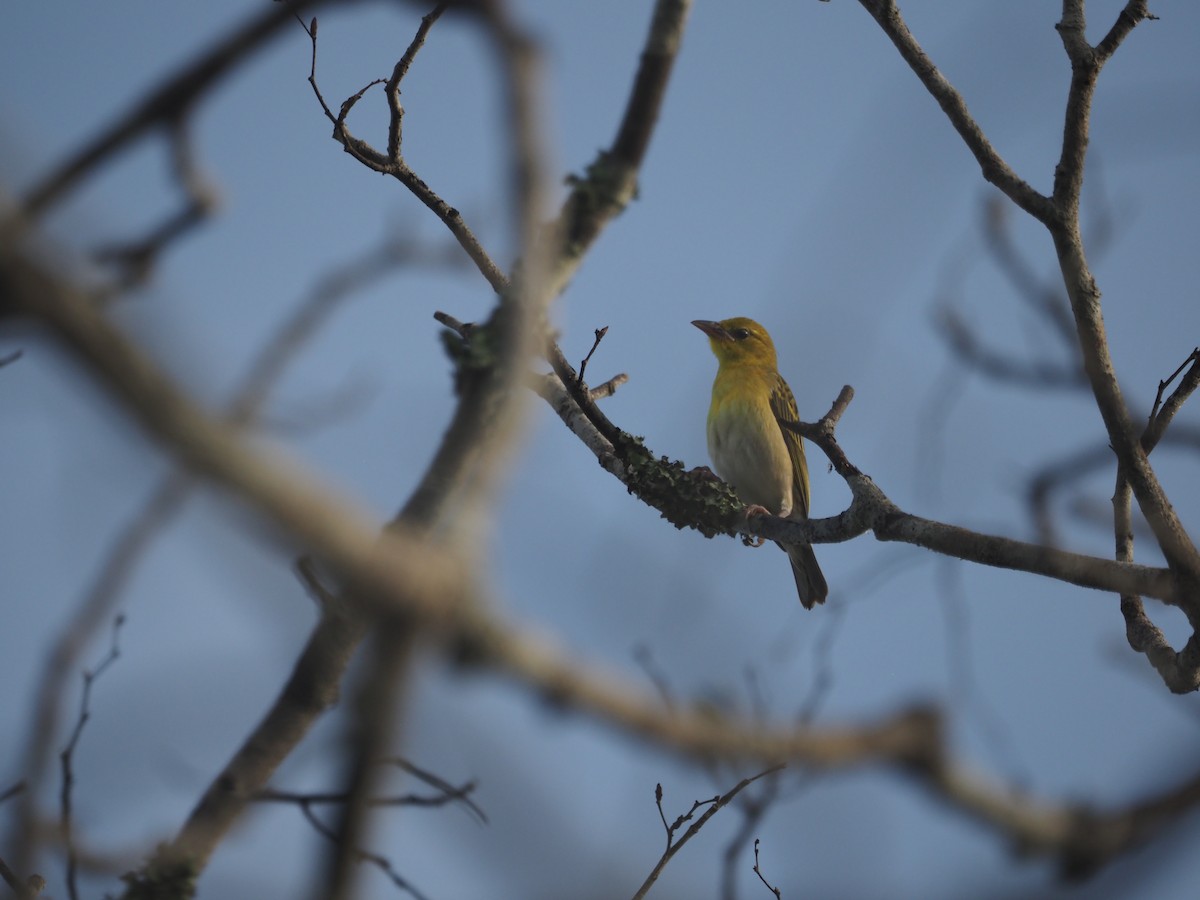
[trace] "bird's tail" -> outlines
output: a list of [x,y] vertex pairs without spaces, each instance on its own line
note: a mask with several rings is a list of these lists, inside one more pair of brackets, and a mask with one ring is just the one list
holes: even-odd
[[811,546],[807,544],[789,544],[781,547],[788,553],[800,601],[806,609],[811,609],[816,605],[825,602],[828,592],[827,584]]

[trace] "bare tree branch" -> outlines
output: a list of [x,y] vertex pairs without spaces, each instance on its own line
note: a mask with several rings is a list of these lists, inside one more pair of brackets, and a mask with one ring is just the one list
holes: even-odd
[[[48,654],[36,688],[34,711],[23,755],[22,770],[32,788],[23,798],[16,815],[10,842],[19,861],[37,857],[32,842],[38,833],[36,799],[50,758],[49,749],[57,730],[66,680],[77,665],[81,653],[113,609],[136,566],[153,541],[178,514],[198,483],[188,472],[175,472],[161,480],[139,512],[116,538],[92,585]],[[322,277],[251,362],[230,403],[229,420],[236,425],[249,425],[257,418],[288,366],[346,300],[404,265],[457,265],[460,258],[440,248],[427,248],[398,232]]]
[[[1176,652],[1163,632],[1148,618],[1141,597],[1132,592],[1122,592],[1120,608],[1126,623],[1126,637],[1131,649],[1144,655],[1170,689],[1177,694],[1200,690],[1200,633],[1193,622],[1193,633],[1180,652]],[[1141,447],[1147,455],[1160,443],[1175,415],[1200,382],[1200,350],[1195,349],[1167,379],[1160,381],[1151,413],[1141,437]],[[1130,562],[1133,558],[1134,540],[1131,499],[1131,486],[1124,467],[1118,466],[1113,502],[1113,517],[1116,559]],[[1186,369],[1187,373],[1163,405],[1162,396],[1167,387]]]
[[989,141],[968,110],[964,99],[941,73],[910,32],[894,0],[860,0],[860,4],[877,22],[922,83],[937,102],[978,162],[984,179],[995,185],[1022,209],[1040,221],[1047,222],[1054,218],[1055,212],[1049,199],[1035,190],[1012,170]]
[[181,237],[204,222],[218,206],[219,198],[216,189],[204,178],[194,159],[193,147],[189,134],[189,121],[185,118],[173,120],[168,131],[172,159],[176,180],[185,193],[186,201],[180,210],[168,218],[140,240],[117,244],[111,244],[96,251],[96,258],[101,262],[113,264],[118,269],[118,289],[125,289],[146,280],[161,253]]
[[[537,343],[534,337],[542,328],[545,307],[553,295],[545,278],[551,262],[547,243],[538,239],[549,196],[547,155],[540,120],[540,64],[534,42],[512,20],[506,4],[493,0],[477,10],[497,51],[509,129],[510,202],[513,233],[517,236],[521,275],[499,292],[495,310],[480,330],[486,334],[491,358],[460,383],[459,401],[453,419],[426,474],[393,525],[404,528],[445,531],[451,542],[467,550],[475,523],[495,485],[521,422],[519,387]],[[355,861],[352,853],[366,833],[374,776],[372,761],[385,754],[394,736],[391,728],[416,636],[412,621],[389,622],[375,630],[348,737],[349,752],[344,777],[349,796],[339,815],[336,846],[318,896],[338,900],[353,896]],[[399,158],[402,108],[397,86],[445,5],[441,3],[425,20],[389,80],[389,158],[385,167],[432,208],[443,204]],[[347,139],[342,145],[369,164],[365,150]],[[334,130],[345,135],[345,105]],[[453,521],[444,521],[443,512],[452,507],[458,511]],[[446,213],[442,221],[462,222]],[[469,234],[464,223],[457,234]]]
[[[1121,498],[1126,481],[1170,566],[1175,602],[1187,614],[1193,628],[1188,660],[1196,654],[1200,636],[1200,552],[1190,539],[1150,465],[1142,440],[1134,431],[1113,366],[1101,310],[1099,288],[1088,267],[1078,218],[1093,96],[1100,70],[1136,25],[1149,16],[1146,0],[1129,0],[1103,41],[1094,48],[1086,41],[1084,0],[1063,0],[1062,17],[1056,26],[1073,71],[1065,109],[1062,147],[1050,198],[1037,194],[1007,169],[967,112],[960,96],[942,77],[908,31],[893,0],[859,0],[896,45],[902,56],[941,106],[983,168],[984,177],[993,182],[1019,206],[1046,226],[1053,240],[1074,319],[1084,370],[1118,462],[1118,564],[1132,559],[1132,532]],[[1135,597],[1143,591],[1120,588],[1131,642],[1152,651],[1172,690],[1189,689],[1195,679],[1176,668],[1180,661],[1165,645],[1161,633],[1146,620]]]
[[316,4],[314,0],[292,0],[266,8],[252,19],[215,43],[213,47],[182,68],[117,119],[109,128],[94,138],[48,175],[27,194],[22,208],[29,217],[37,218],[118,152],[155,129],[176,124],[190,115],[193,107],[222,79],[230,74],[290,22],[293,16]]
[[[1100,69],[1136,24],[1148,17],[1145,0],[1130,0],[1101,46],[1093,49],[1086,41],[1083,0],[1064,0],[1062,20],[1056,25],[1073,70],[1066,108],[1062,154],[1056,171],[1053,201],[1059,215],[1047,224],[1055,244],[1076,323],[1086,372],[1111,442],[1135,496],[1169,564],[1193,588],[1200,583],[1200,553],[1192,543],[1158,481],[1134,430],[1114,371],[1101,312],[1099,288],[1088,267],[1079,228],[1078,215],[1092,99]],[[1195,628],[1200,626],[1200,605],[1193,600],[1183,606]]]

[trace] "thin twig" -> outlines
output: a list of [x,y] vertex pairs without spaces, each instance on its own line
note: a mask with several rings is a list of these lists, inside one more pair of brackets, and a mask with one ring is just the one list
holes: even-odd
[[56,636],[37,677],[32,711],[22,752],[22,770],[33,789],[21,798],[14,816],[12,840],[16,848],[15,857],[22,864],[37,857],[36,849],[38,810],[37,795],[49,772],[53,746],[59,731],[68,681],[77,669],[80,656],[109,617],[140,560],[155,539],[163,536],[171,521],[181,509],[195,482],[188,473],[176,472],[167,476],[154,487],[138,512],[112,541],[104,561],[64,627]]
[[[368,802],[371,807],[393,807],[406,806],[427,808],[443,806],[458,803],[470,812],[474,818],[482,824],[487,824],[486,814],[468,797],[477,786],[474,781],[459,787],[451,787],[448,791],[434,795],[412,794],[390,795],[370,798]],[[350,795],[346,792],[296,792],[268,788],[260,791],[254,797],[255,802],[315,806],[344,804]]]
[[[390,860],[385,856],[355,847],[352,851],[357,860],[370,863],[375,866],[399,889],[405,891],[418,900],[428,900],[427,896],[421,892],[406,879],[397,872]],[[311,808],[311,803],[302,801],[298,804],[306,819],[318,833],[336,845],[339,838],[338,833],[322,822]]]
[[477,325],[472,322],[462,322],[453,316],[442,311],[434,311],[433,318],[437,321],[453,331],[461,338],[465,341],[469,341]]
[[[429,785],[441,791],[441,795],[452,801],[459,802],[473,814],[481,824],[487,824],[488,818],[485,813],[470,797],[477,786],[476,782],[472,780],[460,786],[453,785],[434,773],[417,766],[410,761],[402,758],[397,758],[389,761],[394,765]],[[417,805],[429,805],[421,802]]]
[[782,897],[780,889],[770,884],[762,873],[760,866],[760,856],[759,851],[760,845],[760,841],[757,837],[754,841],[754,859],[753,872],[757,875],[760,880],[777,899]]
[[[1140,440],[1145,453],[1151,452],[1160,440],[1182,405],[1200,385],[1200,348],[1194,348],[1190,354],[1168,378],[1160,382],[1146,428]],[[1176,388],[1164,403],[1163,392],[1183,373],[1184,369],[1188,370]]]
[[582,386],[586,367],[608,330],[608,326],[604,326],[594,330],[595,338],[592,346],[582,361],[579,368],[576,381],[576,387]]
[[[783,765],[776,765],[756,775],[744,779],[724,794],[708,800],[696,800],[688,812],[679,816],[673,823],[668,825],[662,805],[663,792],[661,784],[656,786],[655,794],[656,804],[666,832],[666,848],[661,856],[645,880],[633,896],[633,900],[642,900],[653,885],[665,867],[690,839],[694,837],[715,814],[726,806],[746,787],[761,778],[783,768]],[[696,819],[683,835],[676,842],[675,837],[678,830],[687,822],[691,821],[697,810],[704,805],[708,807],[700,817]]]
[[66,745],[60,755],[62,778],[62,785],[60,795],[61,829],[66,852],[66,879],[68,892],[72,900],[78,900],[77,872],[78,862],[73,832],[73,809],[72,794],[75,781],[73,766],[74,755],[86,724],[90,717],[90,704],[92,688],[95,682],[120,656],[118,639],[120,630],[125,621],[124,616],[117,616],[113,623],[110,648],[96,668],[83,672],[83,689],[77,721]]
[[734,900],[736,893],[737,864],[750,838],[779,798],[781,789],[783,772],[778,770],[764,780],[757,796],[749,791],[744,792],[738,799],[736,807],[742,818],[740,826],[727,843],[722,854],[722,895],[725,900]]
[[[375,84],[388,83],[386,79],[377,79],[346,100],[337,114],[333,112],[320,91],[316,76],[317,44],[317,22],[314,17],[311,26],[302,26],[310,37],[312,52],[308,80],[325,116],[334,126],[332,137],[355,159],[372,170],[396,178],[442,221],[497,294],[508,287],[508,278],[492,259],[456,208],[452,207],[412,170],[402,158],[399,140],[401,126],[398,120],[403,113],[398,101],[398,80],[396,91],[389,95],[389,142],[394,141],[394,153],[383,154],[352,134],[346,124],[346,117],[368,88]],[[415,54],[423,45],[435,18],[421,24],[420,40],[414,39],[405,54],[410,65]]]

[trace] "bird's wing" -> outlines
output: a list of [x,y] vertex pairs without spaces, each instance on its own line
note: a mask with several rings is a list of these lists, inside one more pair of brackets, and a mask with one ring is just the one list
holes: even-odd
[[[807,517],[809,508],[809,481],[805,456],[800,436],[794,432],[780,426],[792,465],[793,475],[793,513],[798,512]],[[776,374],[770,397],[770,407],[777,419],[792,422],[798,421],[797,407],[793,394],[783,377]]]

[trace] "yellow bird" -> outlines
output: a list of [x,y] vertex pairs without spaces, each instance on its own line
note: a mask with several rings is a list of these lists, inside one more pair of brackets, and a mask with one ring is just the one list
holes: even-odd
[[[767,330],[750,318],[738,317],[718,321],[696,320],[691,323],[706,334],[719,364],[707,421],[707,447],[717,474],[732,486],[751,514],[764,511],[793,520],[807,519],[809,508],[809,480],[801,437],[779,425],[778,420],[797,421],[797,406],[791,390],[778,371],[776,351]],[[810,544],[778,544],[789,556],[800,601],[807,610],[825,601],[829,589]]]

